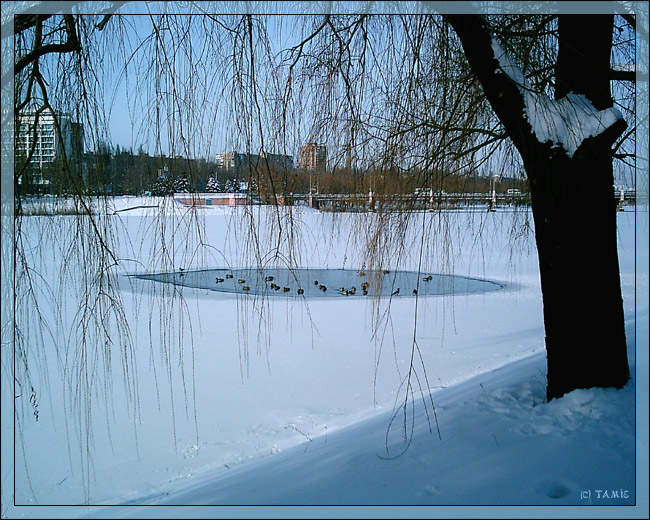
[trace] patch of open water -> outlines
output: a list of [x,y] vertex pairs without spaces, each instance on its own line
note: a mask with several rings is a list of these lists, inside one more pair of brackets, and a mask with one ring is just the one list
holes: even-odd
[[376,296],[383,297],[398,296],[402,297],[451,295],[483,293],[503,289],[505,284],[491,280],[444,274],[420,273],[413,271],[397,271],[309,268],[272,268],[268,269],[246,268],[235,269],[211,269],[130,275],[141,279],[187,287],[205,289],[219,293],[227,293],[310,298]]

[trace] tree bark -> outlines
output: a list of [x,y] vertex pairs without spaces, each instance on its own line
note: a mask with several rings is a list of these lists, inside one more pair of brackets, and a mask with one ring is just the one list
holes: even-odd
[[[537,140],[524,113],[524,102],[521,92],[508,76],[500,72],[491,44],[491,37],[482,18],[476,15],[449,15],[449,20],[461,40],[468,61],[484,88],[486,95],[521,155],[529,178],[543,300],[547,358],[547,400],[553,399],[578,388],[605,387],[623,387],[629,378],[616,234],[616,203],[613,186],[612,145],[625,129],[625,121],[619,120],[599,135],[585,140],[571,157],[565,150]],[[609,82],[609,71],[613,18],[607,15],[563,16],[559,17],[559,48],[556,72],[556,100],[571,92],[585,95],[598,110],[612,106]]]
[[558,397],[577,388],[604,387],[622,387],[629,378],[616,234],[616,200],[613,193],[613,179],[610,147],[599,143],[605,136],[586,141],[571,159],[563,153],[555,153],[547,146],[546,160],[529,160],[527,170],[532,181],[531,191],[543,300],[547,358],[547,399]]

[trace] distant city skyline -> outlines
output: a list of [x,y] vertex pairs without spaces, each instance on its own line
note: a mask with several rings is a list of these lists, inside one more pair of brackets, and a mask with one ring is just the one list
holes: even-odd
[[[106,66],[104,80],[106,110],[101,116],[106,118],[107,133],[97,132],[92,133],[98,141],[108,140],[111,145],[137,152],[141,146],[151,155],[162,153],[168,156],[179,156],[204,159],[213,161],[216,154],[232,150],[259,154],[261,150],[260,140],[253,130],[246,128],[248,133],[245,140],[243,128],[248,123],[235,120],[230,112],[233,101],[225,96],[225,91],[216,88],[210,93],[207,85],[200,85],[192,95],[182,90],[176,92],[176,100],[171,99],[167,83],[159,85],[157,94],[153,95],[154,85],[145,81],[138,83],[137,75],[131,68],[125,77],[119,75],[124,62],[119,55],[110,59],[113,68]],[[326,144],[330,158],[342,149],[336,141],[336,131],[331,131],[329,136],[315,136],[310,133],[312,121],[316,118],[317,108],[305,102],[306,110],[302,117],[289,117],[285,122],[287,129],[278,124],[265,126],[263,131],[275,136],[286,130],[281,146],[276,145],[281,139],[265,139],[265,151],[300,157],[300,148],[307,143],[315,140]],[[270,34],[278,49],[296,43],[300,37],[296,24],[289,23],[293,15],[270,17]],[[151,31],[151,20],[149,16],[127,15],[128,28],[133,39],[130,48],[137,48],[139,44]],[[138,2],[121,7],[120,12],[138,11],[142,14],[150,7]],[[217,86],[223,78],[223,71],[208,71],[217,78],[211,86]],[[183,131],[167,126],[168,121],[180,121]],[[181,56],[173,64],[186,74]],[[164,126],[158,128],[154,123],[157,111]],[[190,110],[184,111],[178,107],[187,100]],[[193,119],[191,113],[200,114],[206,117]],[[146,60],[147,54],[143,49],[140,58]],[[165,79],[170,82],[174,79],[173,75]],[[231,6],[235,13],[238,3]],[[284,24],[281,31],[278,21]],[[189,7],[198,8],[190,2]],[[129,80],[127,89],[125,78]],[[179,84],[184,79],[179,77]]]

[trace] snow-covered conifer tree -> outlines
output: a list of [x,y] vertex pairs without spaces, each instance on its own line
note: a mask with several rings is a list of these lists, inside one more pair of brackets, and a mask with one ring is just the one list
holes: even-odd
[[173,187],[173,191],[175,192],[182,193],[186,193],[190,191],[190,188],[189,183],[187,177],[184,175],[175,180]]
[[214,176],[210,176],[207,181],[206,186],[206,192],[215,193],[219,192],[221,191],[219,182]]

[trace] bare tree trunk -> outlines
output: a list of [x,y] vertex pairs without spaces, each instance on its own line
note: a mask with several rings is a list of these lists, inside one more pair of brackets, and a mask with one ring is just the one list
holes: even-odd
[[[541,162],[539,173],[531,163],[533,208],[543,293],[548,371],[547,398],[551,399],[577,388],[600,386],[622,387],[629,378],[616,234],[616,211],[611,144],[616,136],[614,127],[595,138],[587,139],[570,159],[563,153]],[[568,15],[559,18],[559,48],[556,72],[556,99],[570,92],[585,95],[597,109],[602,110],[612,106],[609,77],[613,15],[584,16]]]
[[608,146],[599,145],[596,138],[585,143],[571,160],[563,153],[554,155],[548,150],[550,159],[529,162],[527,170],[532,181],[531,190],[543,298],[548,372],[547,399],[558,397],[577,388],[604,387],[622,387],[629,378],[616,235],[616,203],[612,188],[613,180],[611,155]]
[[[612,144],[626,127],[622,118],[597,136],[584,140],[573,155],[549,142],[540,143],[525,115],[523,94],[506,74],[501,73],[485,23],[478,15],[448,17],[461,40],[470,65],[481,82],[494,109],[522,156],[530,182],[543,299],[548,371],[547,396],[549,400],[578,388],[603,387],[622,387],[629,379],[616,235],[616,210],[613,186]],[[570,92],[585,95],[598,110],[612,107],[608,76],[611,45],[612,16],[561,16],[558,61],[556,71],[556,99]]]

